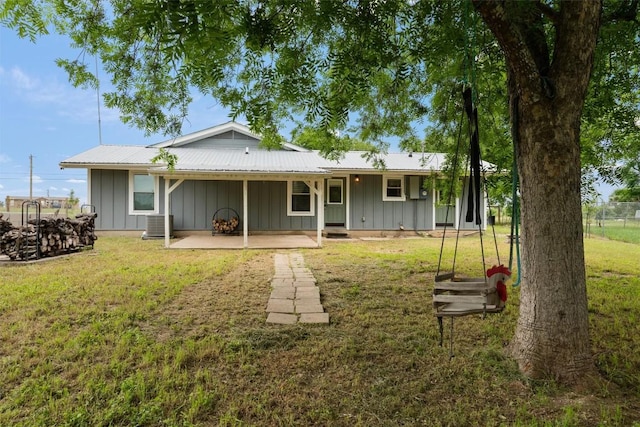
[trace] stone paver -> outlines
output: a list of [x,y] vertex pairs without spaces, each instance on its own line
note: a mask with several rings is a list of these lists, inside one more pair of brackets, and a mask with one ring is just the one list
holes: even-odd
[[274,260],[275,268],[275,273],[271,281],[272,291],[267,304],[267,323],[278,324],[312,323],[329,324],[329,315],[325,312],[320,300],[320,291],[317,286],[317,282],[310,269],[304,267],[304,257],[298,253],[275,254]]
[[298,314],[307,313],[323,313],[324,311],[323,306],[320,304],[316,303],[308,304],[304,303],[300,304],[296,303],[295,306],[295,313],[300,313]]
[[296,324],[298,320],[298,316],[294,314],[274,313],[273,312],[268,315],[266,322],[274,324]]
[[292,287],[275,287],[272,291],[270,297],[270,299],[288,299],[292,300],[295,298],[296,292],[296,288]]
[[304,313],[300,315],[299,323],[312,323],[325,324],[329,324],[329,313]]
[[294,303],[292,300],[280,299],[269,299],[266,310],[267,312],[288,313],[294,313]]

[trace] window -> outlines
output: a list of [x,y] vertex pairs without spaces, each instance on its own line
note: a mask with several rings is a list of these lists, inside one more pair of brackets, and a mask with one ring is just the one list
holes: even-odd
[[130,172],[129,181],[129,198],[130,214],[139,214],[158,213],[158,179],[145,173]]
[[405,201],[406,196],[404,190],[404,176],[383,176],[383,201]]
[[328,191],[327,189],[327,204],[332,205],[339,205],[343,204],[343,179],[329,179],[327,182]]
[[288,181],[287,185],[288,201],[288,210],[287,214],[290,216],[314,216],[314,198],[310,188],[304,181]]

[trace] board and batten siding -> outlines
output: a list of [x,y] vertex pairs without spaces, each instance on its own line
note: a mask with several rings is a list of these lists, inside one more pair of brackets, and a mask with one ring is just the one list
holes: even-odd
[[[211,229],[211,222],[217,211],[226,219],[230,212],[225,209],[230,208],[238,214],[240,222],[240,230],[244,227],[243,220],[242,181],[232,181],[205,180],[201,181],[186,181],[172,192],[172,214],[174,218],[174,230],[206,230]],[[249,181],[248,186],[248,197],[249,231],[271,231],[316,230],[316,217],[287,216],[287,184],[283,181]]]
[[[474,221],[466,222],[466,216],[468,204],[469,180],[466,178],[463,194],[460,199],[460,207],[461,211],[460,224],[460,229],[469,230],[478,229],[478,225]],[[481,218],[482,226],[483,230],[487,225],[486,220],[486,196],[482,194],[481,199],[480,212]]]
[[381,175],[360,175],[360,182],[355,182],[351,175],[350,196],[350,230],[399,230],[401,225],[407,230],[429,230],[433,228],[432,195],[428,195],[427,199],[410,199],[408,193],[409,176],[405,176],[405,190],[407,196],[405,201],[382,201],[382,194],[383,179]]
[[[126,170],[105,170],[93,169],[91,172],[91,203],[94,207],[98,215],[95,220],[95,225],[97,230],[136,230],[145,231],[147,222],[145,215],[129,215],[129,195],[128,191],[129,181],[129,172]],[[162,203],[164,195],[164,184],[162,179],[160,180],[159,209],[159,214],[164,214]]]
[[258,149],[260,141],[257,139],[233,130],[231,130],[224,133],[192,142],[188,144],[188,148],[205,148],[228,149]]
[[[242,221],[242,181],[224,181],[186,180],[171,193],[171,212],[174,218],[174,230],[206,230],[212,228],[212,220],[217,211],[224,208],[234,209]],[[232,216],[234,212],[225,210],[218,212],[218,219],[231,219],[227,216]]]
[[[406,201],[382,201],[382,175],[362,174],[357,184],[351,175],[349,219],[351,230],[399,230],[401,225],[407,230],[431,230],[433,226],[433,199],[430,193],[426,199],[410,199],[407,193]],[[240,229],[244,228],[243,220],[242,181],[200,180],[186,180],[171,193],[171,209],[174,230],[211,230],[211,220],[218,209],[230,208],[236,211],[241,222]],[[287,183],[283,181],[248,181],[249,231],[316,231],[318,209],[324,206],[316,204],[313,216],[287,216]],[[129,172],[125,170],[105,170],[93,169],[91,173],[91,202],[97,211],[96,230],[146,230],[146,215],[129,215]],[[464,222],[466,199],[463,194],[461,198],[463,212],[461,229],[477,229],[474,224]],[[164,181],[160,178],[158,214],[163,215]],[[408,192],[409,176],[405,176],[405,192]],[[485,207],[484,202],[481,210],[485,224]]]

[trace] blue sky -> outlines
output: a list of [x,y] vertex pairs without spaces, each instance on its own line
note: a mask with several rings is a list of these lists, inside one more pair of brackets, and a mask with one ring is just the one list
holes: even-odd
[[[55,35],[43,36],[35,44],[26,39],[21,39],[12,31],[0,26],[0,200],[4,201],[6,196],[29,196],[30,184],[30,156],[33,156],[32,192],[34,197],[45,196],[67,197],[72,189],[82,204],[86,202],[87,186],[85,169],[60,169],[59,164],[62,160],[98,145],[101,139],[103,144],[134,145],[145,145],[166,140],[162,134],[145,137],[143,132],[120,122],[118,111],[100,106],[100,127],[98,123],[98,104],[96,90],[76,88],[69,83],[66,73],[55,65],[56,58],[76,59],[78,51],[70,48],[67,38]],[[188,121],[183,128],[183,133],[190,133],[228,121],[229,113],[212,99],[195,95],[195,101],[190,110]],[[612,190],[611,186],[600,186],[599,191],[607,199]],[[108,89],[106,74],[101,74],[102,89]]]
[[[0,26],[0,200],[4,201],[7,196],[29,196],[30,164],[29,155],[33,155],[33,196],[68,196],[72,189],[82,202],[86,202],[86,169],[60,169],[58,162],[100,144],[100,128],[103,144],[145,145],[166,140],[163,135],[144,136],[143,132],[120,122],[118,111],[100,107],[101,126],[98,126],[98,104],[96,90],[75,88],[68,81],[67,74],[54,63],[57,58],[77,58],[78,51],[71,49],[66,38],[55,35],[44,36],[33,43],[26,39],[21,39],[12,31]],[[185,133],[196,131],[228,121],[228,113],[213,100],[199,97],[190,110],[189,121],[182,127]],[[103,85],[108,79],[102,74]]]

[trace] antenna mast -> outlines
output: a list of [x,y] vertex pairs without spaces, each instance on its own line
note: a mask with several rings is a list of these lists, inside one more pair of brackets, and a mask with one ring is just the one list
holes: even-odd
[[100,102],[100,87],[98,71],[98,58],[96,54],[95,59],[95,68],[97,84],[96,87],[97,104],[98,120],[99,145],[102,145],[101,119]]

